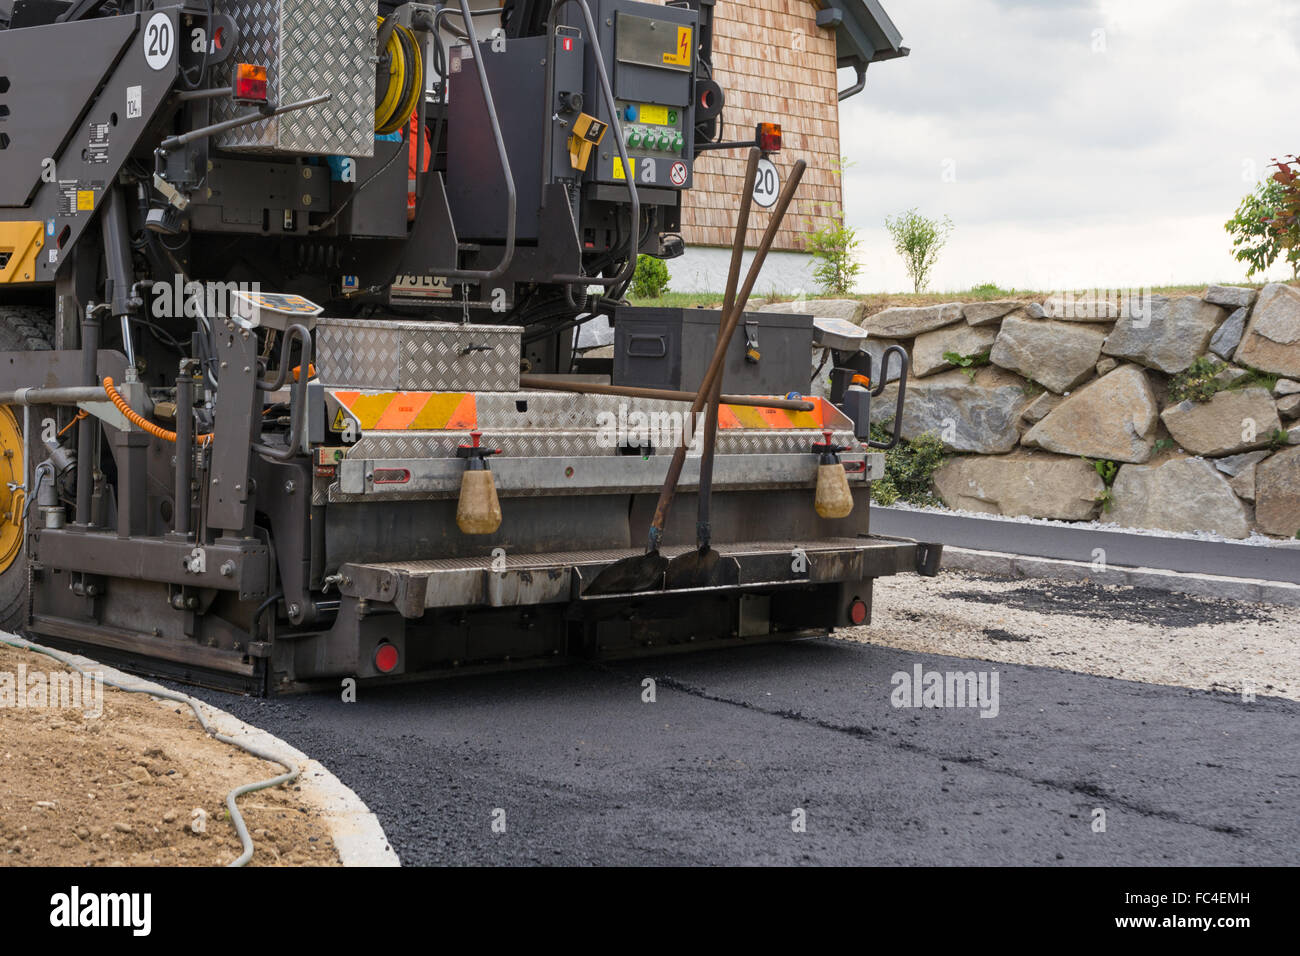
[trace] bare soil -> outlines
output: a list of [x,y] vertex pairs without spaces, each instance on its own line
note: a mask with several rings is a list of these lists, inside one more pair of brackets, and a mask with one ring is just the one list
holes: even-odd
[[[283,774],[283,767],[254,758],[206,735],[188,706],[104,687],[102,716],[86,716],[86,707],[0,708],[0,866],[221,866],[240,856],[241,845],[225,807],[225,795],[236,786]],[[249,793],[237,802],[256,846],[250,865],[339,866],[338,856],[319,811],[303,802],[297,785]],[[0,645],[0,674],[17,674],[21,663],[29,675],[67,671],[47,656]],[[204,811],[203,832],[195,832],[196,810]]]

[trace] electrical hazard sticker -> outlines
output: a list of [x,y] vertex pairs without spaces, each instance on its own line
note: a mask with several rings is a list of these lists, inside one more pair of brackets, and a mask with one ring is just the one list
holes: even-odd
[[692,62],[692,45],[693,31],[691,27],[685,26],[679,26],[677,33],[677,43],[674,51],[663,53],[663,64],[681,67],[690,67]]
[[[621,157],[615,156],[613,159],[613,178],[619,180],[627,180],[627,175]],[[630,157],[629,162],[631,174],[635,177],[636,167],[636,157]]]

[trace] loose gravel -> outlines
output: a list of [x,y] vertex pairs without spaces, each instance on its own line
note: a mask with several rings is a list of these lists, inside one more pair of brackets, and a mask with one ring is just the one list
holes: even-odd
[[1238,694],[1245,692],[1300,700],[1300,622],[1295,609],[1195,597],[1136,587],[1101,586],[1085,581],[1015,580],[947,570],[935,579],[904,575],[877,580],[871,625],[837,631],[838,638],[905,650],[1057,668],[1107,677]]

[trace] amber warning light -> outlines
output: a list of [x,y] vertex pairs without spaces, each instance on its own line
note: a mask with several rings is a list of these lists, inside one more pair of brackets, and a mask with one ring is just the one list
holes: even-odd
[[266,67],[252,64],[241,63],[236,65],[234,80],[233,96],[235,100],[240,101],[265,103],[267,99],[267,72]]

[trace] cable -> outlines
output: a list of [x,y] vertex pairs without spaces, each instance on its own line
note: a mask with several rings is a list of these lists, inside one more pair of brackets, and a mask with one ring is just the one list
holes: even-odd
[[309,232],[317,232],[326,228],[335,221],[359,194],[386,171],[398,157],[409,151],[405,136],[393,155],[383,166],[355,188],[339,207],[324,220],[310,228]]
[[[116,389],[112,378],[106,376],[102,381],[102,385],[109,399],[130,422],[140,429],[155,437],[174,444],[177,440],[177,433],[166,429],[144,418],[133,409],[129,405]],[[213,433],[194,435],[196,441],[202,445],[206,445],[213,440]]]
[[104,678],[102,674],[90,674],[65,655],[15,635],[0,636],[0,642],[9,646],[46,655],[85,676],[100,680],[104,684],[127,693],[142,693],[159,699],[186,704],[191,708],[206,734],[216,740],[239,749],[258,759],[281,765],[287,772],[277,777],[232,789],[226,796],[226,805],[242,847],[241,855],[230,863],[228,867],[242,867],[252,859],[254,847],[245,822],[236,804],[237,798],[246,794],[293,782],[300,776],[300,771],[284,758],[214,731],[194,698],[160,689],[127,686]]

